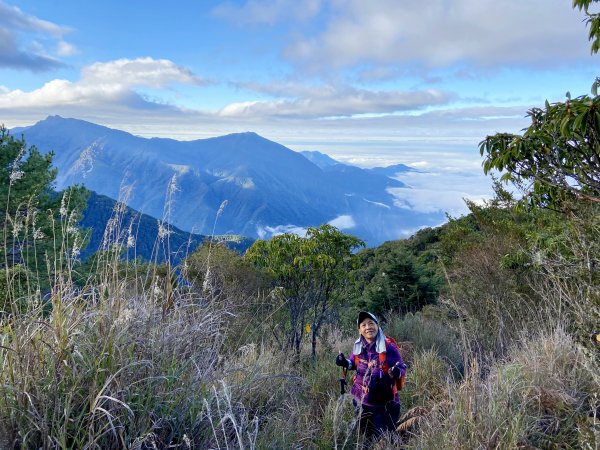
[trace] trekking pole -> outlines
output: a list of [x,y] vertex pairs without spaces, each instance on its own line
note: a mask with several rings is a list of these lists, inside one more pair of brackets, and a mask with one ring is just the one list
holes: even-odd
[[342,375],[339,379],[340,385],[340,395],[342,396],[345,394],[346,382],[347,369],[346,368],[342,368]]

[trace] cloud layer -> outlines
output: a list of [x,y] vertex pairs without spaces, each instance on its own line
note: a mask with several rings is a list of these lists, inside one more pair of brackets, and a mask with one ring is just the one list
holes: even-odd
[[479,67],[496,67],[500,65],[546,66],[555,64],[557,60],[568,62],[585,56],[589,53],[581,21],[582,13],[572,10],[570,3],[562,0],[505,0],[501,2],[494,0],[430,0],[425,3],[419,0],[340,0],[333,2],[334,10],[322,32],[316,35],[308,34],[299,36],[286,50],[286,55],[290,60],[316,68],[345,67],[368,63],[384,66],[414,64],[426,69],[468,64]]
[[120,109],[145,109],[165,106],[146,100],[133,89],[137,87],[161,88],[173,84],[204,84],[203,80],[193,74],[190,70],[178,66],[168,60],[157,60],[148,57],[131,60],[123,59],[102,63],[96,63],[83,68],[81,79],[75,82],[57,79],[48,82],[38,89],[28,92],[16,90],[0,92],[0,108],[20,109],[29,108],[61,108],[70,107],[74,111],[84,111],[88,108],[99,108],[104,105]]
[[56,56],[70,56],[78,51],[73,45],[63,40],[64,35],[71,31],[67,28],[25,13],[16,7],[7,5],[4,1],[0,0],[0,67],[15,69],[29,70],[35,72],[41,72],[60,67],[64,65]]
[[216,17],[227,20],[239,25],[268,25],[272,26],[283,21],[303,21],[314,17],[319,11],[321,7],[321,0],[249,0],[243,6],[238,6],[231,2],[226,2],[214,8],[213,13]]
[[[258,101],[235,103],[229,104],[218,113],[222,116],[253,116],[266,117],[273,116],[306,118],[345,117],[362,114],[378,114],[417,110],[427,106],[445,104],[453,95],[438,90],[406,91],[393,90],[389,91],[377,91],[347,87],[324,86],[311,92],[306,92],[302,95],[294,98],[284,98],[268,101]],[[293,94],[293,90],[289,90],[288,95]]]
[[407,184],[410,188],[392,188],[387,191],[395,197],[394,206],[415,212],[427,214],[438,212],[447,213],[455,218],[469,212],[465,200],[469,200],[478,203],[491,199],[492,195],[491,180],[480,172],[475,171],[463,172],[457,171],[451,168],[431,167],[428,171],[399,174],[397,178]]

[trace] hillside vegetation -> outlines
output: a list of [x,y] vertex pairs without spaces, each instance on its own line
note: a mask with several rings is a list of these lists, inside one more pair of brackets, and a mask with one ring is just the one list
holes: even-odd
[[[163,263],[168,260],[173,264],[178,264],[206,240],[207,236],[184,231],[167,223],[166,217],[160,220],[137,211],[125,205],[117,206],[117,201],[89,190],[87,203],[79,223],[80,228],[84,229],[87,240],[87,246],[81,250],[80,259],[86,259],[94,253],[103,249],[107,232],[122,233],[126,242],[125,257],[132,259],[139,258],[144,261]],[[232,235],[212,235],[212,239],[224,243],[227,247],[242,253],[252,244],[253,240],[242,236]],[[162,246],[157,247],[156,239],[161,226],[169,228],[169,248]],[[113,229],[114,210],[118,207],[122,209],[119,219],[119,229]],[[126,203],[126,199],[121,198],[121,203]]]
[[[557,197],[550,208],[531,207],[516,201],[497,183],[497,197],[485,206],[470,204],[471,213],[436,229],[424,229],[411,238],[361,250],[362,242],[327,225],[309,230],[306,237],[287,235],[255,243],[244,256],[210,241],[198,248],[177,267],[139,262],[126,257],[127,241],[109,232],[104,250],[83,264],[78,258],[82,242],[77,224],[82,191],[69,190],[54,200],[47,195],[55,172],[36,150],[4,133],[2,139],[4,202],[0,352],[0,448],[353,448],[358,440],[353,427],[354,412],[349,395],[339,396],[339,374],[332,360],[340,349],[348,350],[356,334],[353,323],[358,310],[365,308],[382,315],[385,333],[413,344],[404,355],[410,364],[408,382],[401,394],[403,414],[397,434],[384,437],[378,445],[388,448],[597,448],[600,443],[598,341],[592,338],[600,322],[599,273],[600,218],[598,201]],[[124,209],[116,204],[111,225],[118,228]],[[168,247],[169,233],[157,234],[157,248]],[[598,190],[586,190],[586,197],[598,196]]]
[[[530,110],[531,125],[520,135],[501,133],[481,141],[484,170],[501,172],[494,199],[485,205],[469,204],[470,213],[438,228],[422,230],[411,238],[364,250],[362,241],[327,225],[311,228],[304,237],[287,234],[253,244],[243,256],[209,239],[177,265],[145,263],[127,257],[128,241],[123,221],[124,205],[116,203],[102,249],[83,264],[79,258],[86,236],[78,226],[87,194],[79,187],[53,195],[52,155],[45,156],[2,130],[0,134],[0,209],[2,228],[0,255],[0,449],[206,449],[361,448],[351,396],[340,394],[340,374],[333,361],[340,350],[348,352],[356,336],[356,312],[366,308],[380,314],[385,332],[399,340],[409,367],[397,432],[382,437],[376,447],[402,449],[599,449],[600,437],[600,98],[595,93]],[[170,250],[170,229],[158,226],[155,248]],[[590,13],[592,51],[598,51],[599,16]],[[577,0],[573,3],[584,10],[592,0]]]

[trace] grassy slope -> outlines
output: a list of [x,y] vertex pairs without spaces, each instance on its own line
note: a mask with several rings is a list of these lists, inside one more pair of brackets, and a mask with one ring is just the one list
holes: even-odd
[[[68,270],[54,282],[50,311],[31,289],[25,308],[12,301],[0,317],[0,448],[293,448],[354,448],[358,438],[352,429],[353,408],[349,396],[339,397],[338,371],[332,362],[339,349],[349,349],[355,336],[329,325],[320,344],[316,365],[309,360],[307,347],[298,359],[277,345],[273,331],[284,324],[271,322],[277,298],[261,294],[241,301],[238,291],[225,287],[213,293],[176,285],[150,265],[141,274],[133,268],[114,270],[120,263],[109,257],[100,260],[85,289],[74,288]],[[468,220],[454,224],[459,228],[445,231],[453,256],[445,260],[449,284],[436,305],[402,318],[391,314],[385,332],[414,342],[407,387],[401,394],[403,405],[402,434],[383,438],[382,448],[597,448],[600,444],[598,359],[592,348],[581,345],[573,315],[591,313],[589,297],[577,295],[585,288],[597,289],[596,278],[580,279],[573,285],[573,258],[561,266],[550,250],[543,256],[551,263],[537,268],[525,259],[507,259],[505,251],[523,243],[503,227],[515,222],[511,219],[497,228],[468,227]],[[527,320],[528,310],[518,310],[526,292],[512,282],[525,276],[546,301],[538,308],[536,320]],[[582,229],[564,229],[573,255],[583,242],[597,258],[597,245],[581,239]],[[498,307],[498,288],[510,309]],[[238,340],[225,346],[226,338],[235,331]],[[501,215],[490,212],[490,223],[497,223]],[[457,248],[456,236],[461,236],[461,248]]]

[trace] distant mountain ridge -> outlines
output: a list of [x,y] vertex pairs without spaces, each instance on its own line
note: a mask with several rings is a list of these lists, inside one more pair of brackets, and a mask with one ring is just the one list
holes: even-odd
[[[323,170],[327,171],[338,170],[340,166],[349,167],[355,167],[355,166],[344,164],[325,154],[317,151],[301,151],[300,153]],[[418,170],[412,167],[402,164],[398,164],[385,167],[376,167],[368,169],[360,169],[369,172],[377,174],[382,174],[391,177],[399,173],[414,172],[418,172]]]
[[204,242],[211,239],[215,242],[222,243],[229,248],[242,254],[253,242],[252,239],[240,236],[208,236],[187,232],[174,227],[167,223],[161,224],[168,230],[168,234],[161,238],[159,230],[159,221],[155,218],[139,212],[129,207],[118,208],[115,200],[90,190],[87,206],[79,225],[87,231],[88,245],[82,250],[80,255],[81,259],[85,259],[97,251],[105,249],[106,244],[114,244],[118,241],[123,247],[123,258],[131,259],[140,258],[145,261],[155,261],[161,263],[168,260],[175,265],[189,255]]
[[[173,225],[183,230],[211,235],[214,225],[216,234],[233,234],[254,237],[266,237],[280,232],[329,222],[365,240],[371,245],[399,237],[401,229],[439,224],[439,218],[421,214],[397,207],[388,189],[404,187],[403,183],[387,175],[352,166],[338,165],[322,168],[300,154],[251,132],[193,141],[181,141],[159,138],[146,139],[81,120],[51,116],[33,126],[11,130],[13,134],[24,134],[27,144],[37,146],[41,152],[55,152],[54,164],[58,169],[57,188],[61,189],[74,184],[83,184],[89,189],[114,199],[121,199],[137,210],[155,217],[169,216]],[[130,187],[132,195],[124,194]]]
[[299,153],[306,157],[310,161],[317,166],[322,169],[326,169],[336,165],[343,164],[338,161],[323,153],[316,151],[301,151]]

